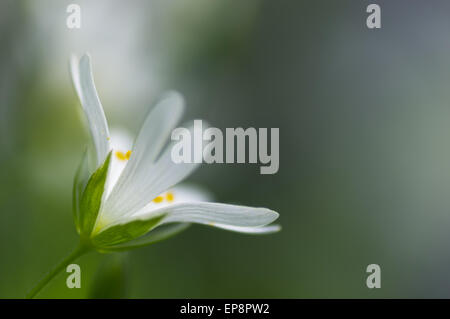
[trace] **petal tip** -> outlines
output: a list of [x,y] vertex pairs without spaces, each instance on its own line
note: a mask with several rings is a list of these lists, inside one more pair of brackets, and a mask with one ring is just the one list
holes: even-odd
[[81,56],[80,61],[84,61],[85,60],[90,61],[91,58],[89,53],[87,52],[86,52]]
[[164,114],[169,115],[169,113],[172,118],[176,119],[175,122],[178,122],[181,118],[184,111],[184,98],[181,94],[176,91],[169,91],[164,93],[157,103],[152,112],[154,111],[159,114]]
[[276,225],[272,225],[268,226],[271,227],[271,231],[269,232],[273,233],[280,232],[282,230],[282,226],[277,224]]
[[279,213],[270,209],[266,208],[257,208],[257,212],[258,211],[266,216],[268,221],[267,221],[266,225],[271,223],[279,218]]
[[161,100],[166,102],[171,107],[177,109],[178,112],[180,112],[184,109],[185,101],[185,100],[182,94],[177,91],[173,90],[172,90],[165,93],[164,94]]

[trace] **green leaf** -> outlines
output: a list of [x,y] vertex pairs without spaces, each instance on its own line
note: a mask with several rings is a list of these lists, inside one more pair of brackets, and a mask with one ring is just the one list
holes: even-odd
[[88,162],[87,149],[83,152],[83,156],[75,174],[73,186],[73,216],[76,228],[78,233],[80,233],[80,205],[82,194],[87,183],[89,177]]
[[156,243],[167,239],[178,234],[187,229],[191,225],[188,223],[175,223],[173,224],[164,225],[153,230],[147,235],[125,243],[112,246],[108,247],[105,247],[105,250],[113,252],[114,251],[124,251],[141,247]]
[[148,220],[135,220],[128,223],[115,225],[108,228],[94,236],[91,240],[93,245],[99,248],[101,248],[126,242],[137,238],[145,234],[157,225],[157,223],[166,215],[162,215],[155,217]]
[[81,233],[87,236],[89,236],[91,233],[96,221],[101,204],[103,194],[109,166],[111,157],[111,152],[110,152],[104,162],[102,166],[97,169],[91,176],[87,184],[82,196],[80,203],[80,210],[79,214],[80,226]]

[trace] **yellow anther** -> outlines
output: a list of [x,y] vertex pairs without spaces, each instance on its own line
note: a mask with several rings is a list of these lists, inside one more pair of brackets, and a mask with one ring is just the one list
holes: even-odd
[[153,198],[153,202],[157,203],[161,203],[163,201],[163,197],[161,196],[157,196],[154,200]]
[[116,151],[115,154],[118,159],[122,161],[126,160],[126,158],[125,154],[121,151]]
[[125,153],[121,151],[116,151],[115,154],[116,156],[119,160],[124,161],[129,159],[131,155],[131,151],[128,151]]
[[171,192],[167,192],[166,196],[166,200],[169,202],[172,202],[174,199],[174,194]]

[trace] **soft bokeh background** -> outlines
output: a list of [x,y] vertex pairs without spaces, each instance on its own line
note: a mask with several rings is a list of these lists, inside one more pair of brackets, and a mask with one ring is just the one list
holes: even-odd
[[[277,175],[259,175],[258,165],[206,165],[188,180],[212,191],[218,201],[268,207],[280,212],[283,231],[275,235],[254,237],[197,226],[170,240],[125,254],[111,255],[90,254],[80,259],[83,288],[68,290],[62,274],[39,296],[47,298],[112,297],[143,298],[167,297],[196,298],[238,297],[299,298],[450,297],[450,53],[450,3],[446,1],[315,1],[229,0],[125,1],[34,1],[2,0],[0,12],[0,298],[21,298],[40,276],[70,251],[78,241],[71,215],[71,182],[87,138],[78,113],[79,105],[68,74],[69,53],[91,52],[97,86],[111,126],[121,126],[135,133],[151,104],[166,90],[175,89],[185,94],[188,110],[185,119],[204,118],[217,127],[280,127],[280,169]],[[367,4],[375,2],[382,6],[382,30],[370,30],[365,26]],[[66,8],[71,2],[82,5],[82,29],[66,29]],[[369,290],[365,285],[367,264],[378,263],[382,270],[382,289]]]

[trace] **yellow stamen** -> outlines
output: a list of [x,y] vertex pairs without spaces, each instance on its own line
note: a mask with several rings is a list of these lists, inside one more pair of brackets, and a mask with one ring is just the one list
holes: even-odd
[[131,151],[128,151],[125,153],[121,151],[116,151],[115,154],[116,156],[119,160],[124,161],[129,159],[131,155]]
[[126,160],[126,158],[125,154],[121,151],[116,151],[115,154],[118,159],[122,161]]
[[163,197],[161,196],[157,196],[154,200],[153,198],[153,202],[157,203],[161,203],[163,201]]
[[171,192],[167,192],[166,196],[166,200],[169,202],[172,202],[174,199],[174,194]]

